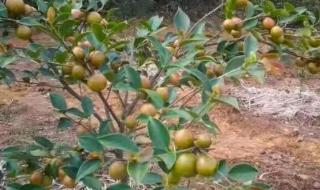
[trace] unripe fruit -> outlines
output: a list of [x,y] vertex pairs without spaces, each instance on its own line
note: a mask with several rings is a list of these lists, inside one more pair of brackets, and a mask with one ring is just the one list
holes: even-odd
[[282,28],[278,26],[274,26],[273,28],[272,26],[271,33],[271,37],[274,39],[281,38],[279,37],[283,36],[284,32],[283,34],[283,29]]
[[181,179],[181,177],[177,175],[173,174],[175,173],[170,172],[170,173],[164,176],[164,182],[165,186],[167,186],[178,185]]
[[32,31],[31,30],[28,26],[21,25],[20,24],[16,30],[16,36],[20,39],[24,40],[28,40],[30,39],[32,35]]
[[276,22],[270,17],[265,17],[263,20],[262,25],[264,29],[266,29],[271,30],[276,24]]
[[231,19],[234,24],[234,28],[232,29],[240,30],[242,26],[242,21],[243,23],[242,19],[241,19],[238,17],[234,17]]
[[209,134],[205,133],[204,133],[202,134],[201,134],[197,136],[195,141],[194,143],[197,147],[202,148],[208,148],[210,147],[212,143],[211,136]]
[[59,168],[58,171],[58,178],[60,181],[61,183],[63,180],[66,175],[66,174],[62,168]]
[[25,9],[24,13],[25,15],[29,15],[34,12],[36,12],[36,9],[33,7],[27,4],[25,4]]
[[112,179],[117,180],[122,180],[126,179],[128,175],[127,172],[127,164],[123,162],[119,161],[115,161],[117,162],[112,163],[109,168],[108,174]]
[[44,177],[43,173],[39,171],[34,171],[36,172],[33,172],[30,178],[30,183],[36,185],[41,185],[43,182]]
[[235,30],[231,30],[230,34],[235,38],[240,38],[242,35],[241,31]]
[[71,76],[75,79],[81,80],[82,79],[85,77],[85,68],[83,66],[79,65],[74,65],[72,69]]
[[304,59],[299,57],[298,59],[297,57],[295,64],[299,67],[304,67],[308,64],[307,60]]
[[316,74],[319,73],[320,70],[316,63],[312,62],[309,62],[307,66],[308,71],[312,74]]
[[72,9],[71,12],[72,18],[78,20],[84,17],[84,14],[81,10],[77,9]]
[[128,129],[132,130],[132,129],[136,128],[136,127],[138,124],[137,119],[133,116],[132,115],[128,116],[125,120],[125,125]]
[[48,176],[44,176],[42,184],[44,186],[51,186],[52,184],[53,179],[52,178]]
[[196,162],[196,170],[198,175],[202,176],[206,176],[208,177],[213,176],[217,169],[218,163],[214,158],[211,158],[205,155],[199,155]]
[[279,44],[283,43],[285,39],[283,35],[282,36],[275,38],[277,37],[271,37],[271,40],[276,43]]
[[196,156],[192,153],[183,153],[179,155],[173,167],[172,172],[176,175],[183,177],[191,177],[195,175],[196,173]]
[[103,52],[96,50],[98,51],[92,51],[89,55],[89,60],[92,65],[97,68],[99,68],[104,62],[106,58],[105,54]]
[[236,0],[236,7],[240,8],[244,8],[248,6],[249,0]]
[[186,129],[182,129],[182,130],[177,131],[174,136],[174,142],[177,149],[187,149],[193,146],[193,135],[190,131]]
[[142,76],[140,77],[141,83],[141,88],[146,89],[151,89],[152,87],[151,81],[150,81],[148,77]]
[[13,14],[13,15],[17,16],[21,15],[25,13],[25,4],[23,0],[6,0],[6,1],[5,5],[9,13]]
[[107,80],[103,74],[96,74],[92,75],[89,79],[88,78],[87,85],[89,88],[90,89],[95,92],[99,92],[106,88],[107,84]]
[[74,56],[77,60],[83,60],[85,56],[85,54],[84,50],[80,47],[77,46],[73,48],[72,51],[72,52]]
[[50,24],[53,24],[55,20],[56,16],[56,12],[54,8],[52,7],[50,7],[47,12],[47,19]]
[[68,62],[62,66],[62,70],[63,74],[68,75],[72,73],[73,66],[76,65],[72,62]]
[[90,12],[87,17],[87,22],[90,24],[98,24],[100,23],[102,19],[101,15],[97,12]]
[[78,136],[85,135],[83,134],[88,134],[90,132],[89,129],[83,126],[79,125],[76,129],[76,132]]
[[100,152],[93,152],[89,153],[89,154],[87,158],[89,160],[101,160],[103,158],[103,154]]
[[63,179],[62,182],[62,184],[65,186],[63,187],[70,188],[74,188],[76,185],[75,180],[70,177],[66,175]]
[[156,91],[161,97],[164,101],[168,101],[169,97],[169,91],[168,87],[158,87],[156,90]]
[[86,40],[82,42],[77,43],[79,44],[77,45],[83,48],[91,48],[92,47],[91,43],[87,40]]
[[157,113],[157,111],[153,104],[147,103],[146,103],[142,105],[140,109],[140,114],[148,115],[151,116],[155,116]]
[[316,48],[320,46],[320,38],[310,38],[309,41],[309,45],[312,47]]
[[106,19],[102,19],[100,23],[102,26],[106,27],[108,25],[108,21]]
[[234,29],[235,25],[235,24],[232,19],[227,19],[223,21],[223,27],[225,30],[229,32],[233,29]]
[[174,73],[170,75],[169,78],[169,83],[175,86],[179,86],[180,84],[180,80],[181,78],[179,74],[178,73]]

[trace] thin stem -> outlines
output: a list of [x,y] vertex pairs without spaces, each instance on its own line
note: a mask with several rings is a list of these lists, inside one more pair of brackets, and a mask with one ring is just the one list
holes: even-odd
[[15,80],[15,82],[20,83],[35,85],[40,86],[44,86],[52,88],[64,88],[63,86],[51,85],[47,83],[43,82],[37,82],[25,81]]
[[101,92],[98,92],[98,95],[102,102],[105,108],[106,113],[110,113],[113,118],[117,124],[121,133],[122,132],[124,131],[124,127],[123,125],[111,107],[106,100]]

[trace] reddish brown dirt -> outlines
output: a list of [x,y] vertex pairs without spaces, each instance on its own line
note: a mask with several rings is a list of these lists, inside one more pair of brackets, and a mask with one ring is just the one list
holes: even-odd
[[[251,114],[250,111],[244,111],[238,112],[231,108],[223,106],[219,106],[211,115],[221,129],[221,133],[217,138],[215,147],[210,153],[214,156],[220,159],[226,159],[231,162],[249,161],[257,166],[260,170],[259,180],[269,183],[277,190],[313,190],[320,189],[320,129],[319,122],[313,123],[307,130],[296,121],[287,121],[275,119],[271,116],[262,116],[258,117]],[[55,141],[64,141],[75,142],[73,129],[66,131],[60,131],[56,129],[57,119],[55,112],[53,111],[48,99],[48,92],[58,90],[40,85],[34,85],[16,84],[9,88],[5,86],[0,86],[0,148],[10,145],[27,143],[32,141],[32,136],[43,135]],[[297,84],[288,82],[289,81],[296,81],[291,76],[283,77],[283,78],[268,80],[265,86],[272,88]],[[28,64],[23,61],[13,67],[16,69],[21,70],[25,68],[29,68]],[[320,80],[309,80],[304,83],[309,86],[319,86]]]

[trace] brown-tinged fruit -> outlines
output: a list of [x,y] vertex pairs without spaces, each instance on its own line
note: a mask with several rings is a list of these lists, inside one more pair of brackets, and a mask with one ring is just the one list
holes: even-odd
[[182,149],[187,149],[192,147],[193,145],[193,136],[192,132],[186,129],[182,129],[182,130],[177,131],[174,136],[174,141],[176,148],[181,150]]
[[169,83],[175,86],[179,86],[180,84],[181,77],[180,76],[178,73],[172,73],[169,77]]
[[140,114],[148,115],[151,116],[155,116],[157,113],[157,111],[153,104],[149,103],[146,103],[142,105],[140,109]]
[[161,97],[164,101],[168,101],[169,97],[169,91],[168,87],[158,87],[156,90],[156,91]]
[[66,175],[63,179],[61,183],[65,186],[63,187],[70,188],[75,188],[76,187],[76,183],[75,180],[70,177]]
[[83,66],[79,65],[74,65],[72,69],[71,76],[75,79],[81,80],[82,79],[85,77],[85,68]]
[[43,172],[39,171],[35,171],[31,174],[30,179],[30,183],[36,185],[42,185],[44,177],[44,176]]
[[19,16],[24,14],[25,12],[25,4],[23,0],[6,0],[5,5],[9,13],[14,15],[15,16]]
[[74,56],[77,60],[83,60],[85,57],[85,53],[83,49],[81,47],[77,46],[73,48],[72,51],[72,52]]
[[95,92],[99,92],[106,88],[107,84],[107,80],[105,76],[103,74],[99,73],[97,74],[95,74],[90,77],[87,82],[87,85],[89,89]]
[[113,179],[116,180],[124,180],[126,179],[128,175],[127,170],[127,164],[121,161],[116,161],[112,163],[109,167],[108,175]]
[[96,68],[100,68],[100,67],[104,62],[106,58],[105,54],[103,52],[96,50],[97,51],[92,51],[89,55],[89,60],[92,65]]
[[262,22],[262,25],[264,29],[271,30],[276,24],[276,22],[270,17],[265,17]]
[[24,40],[28,40],[30,39],[32,35],[32,31],[30,27],[22,25],[19,25],[17,29],[16,30],[16,36],[20,39]]
[[137,117],[135,117],[132,115],[128,116],[125,120],[125,125],[128,129],[132,130],[136,128],[138,124],[138,122],[136,118]]
[[141,83],[141,88],[146,89],[151,89],[152,87],[151,81],[150,81],[148,77],[144,76],[142,76],[140,77]]

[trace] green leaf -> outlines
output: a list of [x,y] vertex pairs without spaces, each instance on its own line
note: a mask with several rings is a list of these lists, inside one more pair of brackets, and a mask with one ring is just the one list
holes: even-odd
[[34,139],[37,143],[45,148],[49,149],[47,150],[52,150],[54,146],[54,145],[51,141],[44,137],[41,137],[37,136],[39,137],[34,137]]
[[147,93],[149,98],[150,98],[152,102],[156,107],[157,108],[159,109],[163,107],[164,103],[164,102],[161,96],[157,92],[152,90],[144,89],[143,91]]
[[103,151],[103,147],[95,136],[91,135],[84,135],[79,137],[79,142],[81,146],[82,147],[87,150],[91,152],[98,152]]
[[72,126],[73,125],[73,121],[68,118],[62,117],[59,119],[58,125],[58,129],[64,129]]
[[45,188],[39,185],[30,184],[26,184],[22,186],[18,189],[21,190],[45,190]]
[[148,22],[150,26],[152,31],[156,31],[160,26],[163,20],[163,17],[159,17],[158,15],[151,17]]
[[177,12],[176,13],[174,17],[174,24],[175,26],[178,31],[187,32],[188,28],[189,30],[190,24],[190,19],[186,13],[179,7]]
[[252,189],[267,190],[272,190],[272,187],[269,185],[263,183],[259,183],[255,182],[251,185],[249,185],[249,188]]
[[63,22],[61,26],[60,28],[59,26],[59,33],[64,37],[73,35],[76,27],[77,27],[77,22],[73,20],[67,20]]
[[240,110],[239,103],[238,105],[238,100],[234,97],[216,97],[212,100],[219,102],[229,105],[233,107],[238,110]]
[[100,122],[99,131],[99,135],[103,135],[111,133],[112,125],[113,125],[112,121],[108,120]]
[[83,97],[81,100],[81,106],[84,112],[87,116],[91,116],[92,115],[94,111],[93,104],[92,100],[89,97],[85,96],[87,97]]
[[227,65],[225,69],[225,73],[227,73],[240,68],[244,63],[245,59],[245,56],[243,55],[239,55],[241,56],[237,56],[228,61]]
[[127,136],[122,134],[118,134],[114,133],[114,134],[103,135],[98,138],[100,143],[106,148],[112,148],[119,149],[124,151],[128,151],[134,153],[138,153],[139,149],[137,145]]
[[239,164],[232,166],[228,173],[228,176],[229,178],[238,182],[246,182],[255,180],[258,174],[258,170],[255,167],[248,164]]
[[254,4],[249,1],[249,3],[246,10],[246,19],[253,17],[256,10],[256,8]]
[[216,181],[224,180],[225,176],[227,176],[228,172],[228,166],[226,160],[221,160],[221,162],[220,160],[217,168],[217,171],[213,177],[213,180]]
[[96,190],[100,190],[102,189],[102,185],[100,181],[95,177],[91,176],[87,176],[81,179],[81,180],[85,186],[90,188],[91,189]]
[[258,49],[258,44],[259,46],[257,39],[252,35],[250,35],[246,37],[244,41],[244,50],[246,58],[250,57],[254,52],[254,54],[256,53]]
[[236,0],[227,0],[225,4],[225,10],[224,8],[225,17],[228,18],[232,18],[234,12],[236,7]]
[[169,111],[164,113],[162,116],[164,118],[176,118],[174,117],[182,118],[186,120],[190,121],[194,119],[192,115],[189,112],[182,109],[176,108],[174,108],[170,110]]
[[142,181],[142,184],[147,185],[151,185],[158,184],[162,182],[162,176],[158,174],[153,172],[150,172],[146,174]]
[[133,88],[137,90],[138,89],[141,87],[141,83],[140,74],[139,75],[138,71],[127,65],[124,68],[125,72],[130,84]]
[[17,56],[5,55],[0,55],[0,67],[5,67],[10,64],[16,61],[17,60]]
[[38,19],[34,17],[23,17],[23,18],[17,21],[19,23],[23,25],[30,26],[34,26],[34,27],[38,26],[42,26]]
[[88,115],[81,111],[77,108],[70,108],[66,110],[66,113],[69,114],[82,118],[87,118],[88,116]]
[[145,176],[148,171],[148,169],[149,163],[147,162],[142,163],[134,162],[130,162],[128,165],[128,172],[129,176],[133,178],[137,183],[141,183]]
[[91,30],[97,39],[102,42],[106,38],[106,34],[104,33],[102,25],[98,24],[95,24],[91,25]]
[[6,17],[4,18],[8,17],[8,15],[6,7],[4,4],[5,3],[0,2],[0,17]]
[[45,13],[48,8],[47,4],[42,0],[36,0],[36,3],[38,7],[38,10],[43,13]]
[[131,187],[126,184],[115,184],[110,186],[106,189],[109,190],[132,190]]
[[160,59],[159,62],[159,64],[163,67],[164,67],[170,63],[171,59],[171,55],[169,51],[155,38],[150,36],[148,38],[151,42],[156,50]]
[[167,169],[170,170],[173,166],[175,164],[176,158],[176,154],[174,152],[170,152],[170,151],[164,154],[161,154],[157,155],[158,158],[165,163]]
[[64,97],[56,93],[50,93],[49,97],[50,96],[51,105],[52,103],[53,107],[57,109],[57,110],[64,111],[67,109],[67,105],[65,100]]
[[79,169],[77,173],[76,180],[77,181],[78,181],[87,176],[93,173],[99,169],[100,168],[100,164],[101,164],[100,160],[87,160],[83,162]]
[[170,138],[169,133],[166,127],[158,120],[151,117],[150,116],[148,123],[148,133],[151,139],[153,145],[154,153],[155,154],[157,155],[158,154],[166,153],[169,149]]

